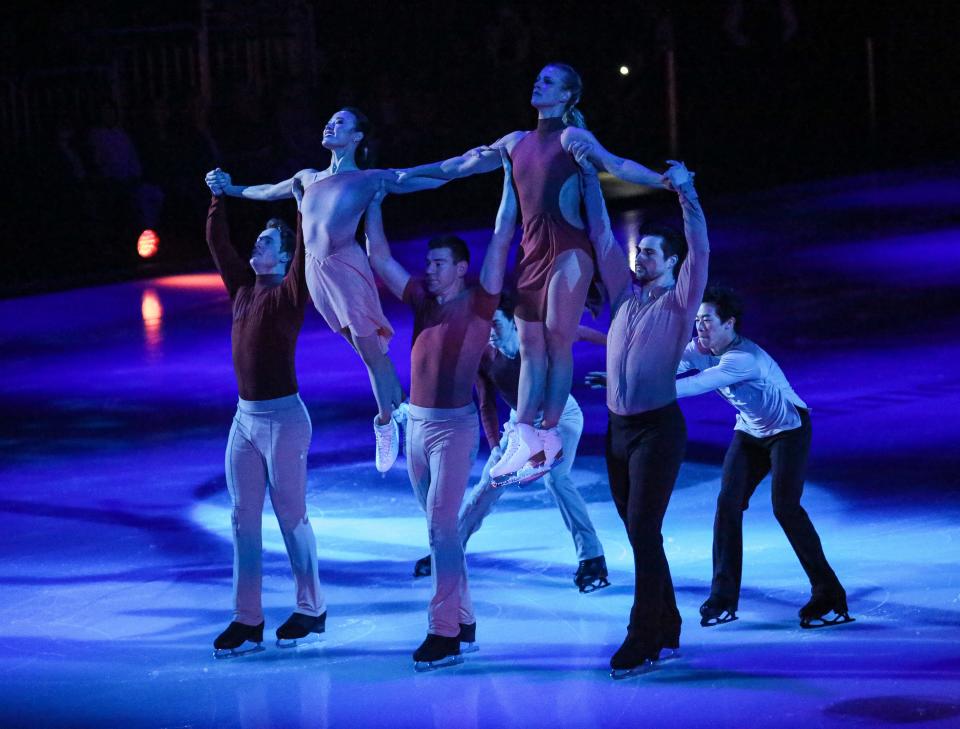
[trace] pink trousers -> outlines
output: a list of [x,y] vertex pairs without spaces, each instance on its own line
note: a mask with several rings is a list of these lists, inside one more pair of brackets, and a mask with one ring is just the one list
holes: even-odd
[[325,603],[319,584],[315,537],[306,512],[307,457],[312,431],[309,415],[298,394],[270,400],[250,401],[240,400],[228,440],[225,462],[227,486],[233,503],[232,519],[234,546],[233,592],[235,621],[249,625],[256,625],[263,621],[261,595],[262,573],[262,514],[266,489],[269,484],[271,501],[284,539],[296,586],[296,612],[316,617],[324,611]]

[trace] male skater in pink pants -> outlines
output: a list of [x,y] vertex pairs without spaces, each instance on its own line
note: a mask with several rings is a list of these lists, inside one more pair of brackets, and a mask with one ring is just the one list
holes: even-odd
[[465,279],[469,265],[469,248],[456,236],[441,236],[429,241],[424,278],[413,278],[392,256],[383,232],[380,205],[382,190],[367,209],[366,230],[371,265],[390,290],[412,308],[414,315],[410,399],[406,433],[408,473],[415,492],[426,513],[431,551],[434,594],[430,603],[428,636],[413,654],[416,670],[429,670],[461,662],[461,641],[467,650],[474,649],[476,624],[470,597],[463,548],[458,529],[458,514],[478,447],[479,426],[472,391],[481,358],[489,338],[491,320],[499,300],[508,250],[513,236],[517,205],[506,158],[504,186],[495,229],[485,256],[478,284],[468,285]]

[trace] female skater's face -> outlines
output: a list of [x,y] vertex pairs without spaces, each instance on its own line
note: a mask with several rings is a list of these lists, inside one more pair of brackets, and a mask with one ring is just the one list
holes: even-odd
[[356,131],[356,117],[349,111],[341,110],[334,114],[327,123],[324,128],[322,144],[326,149],[340,149],[359,142],[362,138],[362,133]]
[[704,348],[717,352],[725,348],[734,338],[733,318],[729,318],[726,322],[722,321],[713,304],[703,303],[699,307],[695,322],[699,344]]
[[564,89],[564,77],[562,71],[552,66],[546,66],[541,71],[535,81],[531,98],[531,105],[537,108],[543,108],[566,104],[571,97],[570,91]]

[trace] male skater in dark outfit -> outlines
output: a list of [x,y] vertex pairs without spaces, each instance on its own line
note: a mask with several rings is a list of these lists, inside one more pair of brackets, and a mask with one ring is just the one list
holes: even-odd
[[714,525],[713,558],[714,572],[710,596],[700,609],[703,626],[708,627],[736,619],[742,572],[742,517],[757,486],[768,473],[772,474],[771,493],[774,512],[812,585],[812,598],[799,611],[802,628],[824,627],[854,620],[847,613],[846,593],[826,559],[816,530],[800,502],[811,438],[811,423],[807,406],[794,391],[777,363],[758,345],[738,333],[743,306],[731,290],[713,286],[706,292],[696,317],[697,335],[685,348],[678,372],[698,370],[698,374],[677,381],[677,397],[692,396],[715,390],[737,410],[735,432],[725,457]]
[[207,222],[207,244],[233,303],[232,352],[240,396],[226,451],[226,480],[233,504],[234,570],[234,615],[229,627],[214,641],[215,657],[222,658],[260,650],[264,625],[261,601],[262,544],[261,524],[264,496],[267,485],[288,553],[295,580],[297,604],[292,616],[277,630],[278,646],[288,647],[312,633],[324,633],[326,613],[325,602],[319,586],[315,538],[306,513],[306,461],[312,430],[309,415],[299,396],[295,368],[295,348],[309,298],[304,275],[304,246],[299,223],[294,252],[294,233],[278,219],[270,220],[256,242],[248,265],[231,245],[222,191],[214,187]]
[[626,638],[610,660],[613,678],[621,678],[650,669],[663,649],[678,649],[681,620],[660,533],[663,521],[686,445],[686,425],[676,401],[675,373],[707,281],[709,250],[705,220],[688,169],[681,163],[672,163],[664,178],[680,197],[686,239],[666,228],[644,236],[639,243],[637,258],[638,286],[634,286],[627,258],[613,236],[594,167],[588,160],[593,149],[582,142],[570,148],[583,167],[584,200],[599,270],[611,300],[611,324],[608,333],[607,368],[609,422],[606,453],[612,495],[635,555],[635,596]]
[[424,278],[414,278],[393,258],[383,231],[380,204],[382,190],[366,210],[367,243],[371,266],[391,291],[413,309],[414,318],[410,395],[406,434],[406,451],[410,481],[427,518],[434,591],[428,610],[428,635],[413,655],[416,670],[422,671],[460,663],[462,650],[475,649],[476,621],[474,617],[461,538],[458,529],[458,513],[477,452],[479,430],[472,392],[482,354],[488,343],[491,319],[499,301],[508,249],[513,236],[517,205],[506,156],[503,194],[493,235],[488,245],[477,285],[467,285],[465,278],[469,265],[469,249],[461,239],[447,235],[430,241]]

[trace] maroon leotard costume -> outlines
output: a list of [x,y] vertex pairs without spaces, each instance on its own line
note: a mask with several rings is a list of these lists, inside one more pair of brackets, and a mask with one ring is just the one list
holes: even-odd
[[537,129],[525,135],[512,150],[513,175],[519,198],[523,230],[521,244],[522,257],[517,269],[517,297],[516,316],[522,320],[544,322],[546,315],[546,303],[548,286],[556,258],[565,251],[579,249],[593,257],[593,249],[586,232],[573,226],[564,218],[559,204],[561,188],[570,177],[579,174],[579,168],[572,156],[562,148],[559,138],[566,125],[560,117],[539,119]]

